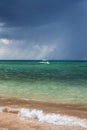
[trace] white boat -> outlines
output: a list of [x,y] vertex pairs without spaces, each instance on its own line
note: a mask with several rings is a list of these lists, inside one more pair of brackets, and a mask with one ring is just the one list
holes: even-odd
[[50,62],[45,60],[44,58],[41,62],[38,63],[43,64],[50,64]]

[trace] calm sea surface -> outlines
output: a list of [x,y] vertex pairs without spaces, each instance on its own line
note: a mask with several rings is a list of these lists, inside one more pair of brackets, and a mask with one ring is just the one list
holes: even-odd
[[87,61],[81,62],[83,61],[50,61],[50,64],[42,64],[38,63],[41,61],[26,61],[20,60],[22,61],[0,61],[0,97],[13,97],[36,100],[51,102],[66,103],[87,103]]

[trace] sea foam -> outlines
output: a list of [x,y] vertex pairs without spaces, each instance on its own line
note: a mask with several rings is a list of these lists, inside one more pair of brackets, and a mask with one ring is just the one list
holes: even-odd
[[56,125],[61,125],[74,126],[78,126],[82,127],[87,128],[87,120],[85,119],[81,119],[76,117],[64,115],[57,114],[51,113],[46,114],[41,110],[34,109],[32,110],[27,109],[24,108],[20,109],[20,110],[18,114],[18,116],[25,118],[31,118],[36,119],[41,122],[46,123],[50,123]]
[[78,118],[73,116],[63,115],[51,113],[47,113],[49,114],[43,112],[42,110],[32,109],[32,110],[24,108],[18,108],[4,107],[0,107],[0,112],[4,112],[2,111],[7,110],[7,112],[13,112],[17,111],[19,117],[27,118],[31,119],[29,118],[36,119],[39,121],[39,122],[52,124],[57,125],[73,126],[78,126],[82,127],[87,128],[87,120],[85,119]]

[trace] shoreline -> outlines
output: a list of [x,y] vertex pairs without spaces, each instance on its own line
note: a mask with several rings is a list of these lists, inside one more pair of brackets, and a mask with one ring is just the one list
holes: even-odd
[[24,108],[32,110],[32,109],[43,110],[44,113],[46,114],[51,113],[60,114],[62,116],[66,115],[67,116],[76,117],[77,119],[81,119],[84,120],[85,118],[87,122],[87,104],[64,104],[52,103],[37,101],[26,100],[14,98],[0,98],[0,107],[2,107],[4,108],[2,112],[0,112],[0,130],[61,130],[86,130],[87,128],[82,127],[80,126],[58,125],[50,124],[46,122],[39,122],[35,117],[34,119],[32,118],[28,119],[30,118],[19,117],[18,114],[18,109]]
[[33,119],[29,119],[19,118],[16,114],[10,113],[6,113],[2,112],[4,113],[0,113],[0,130],[86,130],[87,128],[85,128],[77,126],[67,126],[59,125],[59,126],[51,124],[38,122],[38,121]]
[[66,115],[73,116],[81,118],[85,119],[83,118],[87,119],[87,104],[71,104],[55,103],[45,102],[32,100],[28,100],[15,98],[5,98],[1,97],[3,98],[0,97],[0,107],[4,107],[7,106],[5,107],[19,108],[23,108],[36,109],[40,109],[42,110],[46,113],[52,113]]

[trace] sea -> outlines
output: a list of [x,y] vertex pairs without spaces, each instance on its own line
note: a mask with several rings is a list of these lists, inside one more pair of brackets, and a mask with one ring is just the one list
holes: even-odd
[[0,60],[0,97],[15,98],[32,100],[39,101],[47,102],[60,103],[64,103],[83,104],[87,104],[87,61],[73,61],[53,60],[49,60],[49,63],[51,64],[44,64],[39,60]]

